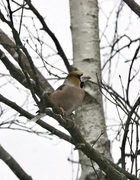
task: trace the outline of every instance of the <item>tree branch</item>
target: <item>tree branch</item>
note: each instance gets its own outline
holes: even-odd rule
[[[140,180],[131,174],[118,167],[117,165],[112,162],[111,162],[102,155],[100,153],[90,146],[90,144],[85,141],[79,129],[75,123],[69,119],[63,119],[60,115],[56,114],[49,110],[48,111],[47,109],[46,114],[55,119],[66,129],[68,130],[72,137],[72,138],[64,133],[58,130],[46,123],[41,120],[38,120],[36,123],[40,125],[42,127],[48,130],[54,134],[70,143],[75,145],[77,149],[81,150],[84,154],[92,160],[95,161],[111,180],[125,180],[125,176],[121,174],[121,173],[125,174],[128,179],[135,180]],[[28,118],[28,119],[32,119],[34,116],[20,107],[15,103],[7,99],[1,95],[0,96],[0,102],[2,102],[11,107],[17,111],[22,115]]]
[[[132,72],[133,65],[135,61],[135,59],[136,59],[140,49],[140,45],[139,44],[135,52],[130,65],[128,76],[127,86],[126,90],[126,94],[127,104],[130,105],[129,98],[129,94],[130,84],[132,80],[131,76]]]
[[[133,107],[129,113],[126,121],[124,132],[122,143],[121,148],[121,156],[122,168],[125,169],[125,153],[126,141],[129,129],[129,127],[132,115],[134,114],[135,110],[140,104],[140,96],[135,103]]]
[[[0,43],[4,48],[16,61],[17,62],[19,61],[19,57],[17,51],[16,52],[17,47],[15,43],[1,30],[3,29],[0,29]],[[45,92],[43,91],[52,92],[53,90],[53,88],[52,87],[40,72],[35,66],[35,70],[37,74],[39,80],[39,84],[40,84],[42,90],[42,94],[41,94],[37,92],[35,93],[39,95],[39,97]],[[21,50],[20,53],[20,61],[22,61],[22,64],[32,79],[35,81],[35,76],[31,68],[27,58],[23,52]]]
[[[126,177],[131,180],[140,180],[140,179],[124,170],[106,158],[92,147],[89,143],[86,142],[81,133],[78,127],[74,122],[69,119],[65,118],[63,118],[59,115],[55,114],[51,111],[48,108],[46,111],[46,114],[55,119],[66,129],[68,130],[72,137],[74,141],[74,143],[76,147],[76,149],[80,150],[89,158],[94,161],[99,165],[100,169],[104,171],[109,179],[114,180],[125,180],[126,178]]]
[[[17,177],[21,180],[33,180],[32,177],[27,174],[21,167],[13,157],[0,145],[0,159],[2,159],[8,166]]]
[[[68,135],[64,133],[50,125],[40,119],[40,121],[39,119],[36,123],[42,127],[43,128],[49,131],[53,134],[57,136],[62,139],[63,139],[68,142],[73,144],[73,139]],[[19,106],[15,103],[6,98],[0,94],[0,102],[2,102],[10,107],[20,113],[20,115],[25,117],[29,119],[35,118],[33,117],[35,116],[31,114]]]
[[[71,71],[71,67],[67,58],[58,40],[55,35],[49,28],[44,20],[44,19],[37,10],[32,4],[33,3],[29,2],[28,5],[32,12],[35,14],[42,25],[43,26],[42,29],[43,30],[49,34],[49,35],[52,39],[55,44],[55,45],[57,49],[58,53],[63,60],[66,67],[69,72]],[[25,0],[26,2],[29,0]]]
[[[11,64],[11,61],[10,61],[2,50],[0,50],[0,58],[3,63],[9,71],[9,72],[14,79],[15,79],[25,87],[29,87],[27,85],[27,83],[26,79],[22,71],[14,66],[12,62]]]
[[[40,93],[40,97],[41,97],[43,93],[42,90],[41,85],[40,87],[39,79],[38,75],[36,71],[36,68],[30,55],[28,51],[22,43],[22,42],[17,31],[14,27],[13,21],[13,17],[11,9],[10,3],[8,3],[8,7],[9,13],[10,21],[7,20],[1,12],[0,10],[0,19],[5,23],[11,28],[16,45],[16,51],[18,56],[17,57],[17,61],[20,66],[21,67],[24,74],[31,88],[30,89],[32,95],[36,103],[39,104],[38,98],[36,96],[34,92],[34,87],[33,89],[31,82],[30,84],[30,79],[28,75],[29,74],[27,70],[24,65],[23,61],[21,60],[21,56],[22,54],[20,49],[22,49],[22,50],[26,56],[29,63],[29,65],[31,73],[32,74],[34,75],[34,79],[36,86],[36,88],[38,92],[39,95]],[[9,2],[9,0],[6,1]]]
[[[130,8],[133,12],[135,12],[140,18],[140,6],[133,0],[123,0]]]

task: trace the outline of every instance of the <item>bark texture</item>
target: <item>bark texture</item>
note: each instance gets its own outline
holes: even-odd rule
[[[98,82],[101,78],[100,57],[99,38],[98,15],[98,5],[96,0],[70,0],[71,25],[72,32],[73,48],[74,66],[75,66],[84,72],[84,74],[91,76],[93,82]],[[76,112],[77,117],[77,121],[83,134],[85,139],[92,145],[94,145],[94,148],[105,155],[107,158],[111,159],[110,149],[110,145],[109,141],[107,137],[105,121],[103,109],[102,95],[97,85],[91,84],[89,88],[91,92],[92,96],[88,97],[88,101]],[[97,172],[101,179],[105,179],[98,173],[98,167],[85,156],[80,152],[80,162],[82,166],[82,174],[80,180],[97,179]],[[98,138],[101,134],[101,136],[98,140]],[[96,173],[94,170],[95,167]]]

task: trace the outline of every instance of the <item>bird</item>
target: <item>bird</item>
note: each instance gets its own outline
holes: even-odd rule
[[[79,106],[81,106],[84,100],[85,96],[84,84],[86,80],[90,79],[90,77],[88,76],[83,76],[83,72],[77,69],[70,72],[65,79],[63,84],[58,87],[53,93],[49,95],[49,98],[51,103],[49,103],[47,104],[49,105],[44,108],[48,108],[50,104],[54,105],[60,108],[62,117],[63,116],[67,116],[66,117],[72,114],[72,112],[76,110]],[[31,120],[36,122],[38,119],[46,115],[43,113],[41,114],[36,116]]]
[[[50,99],[52,103],[58,106],[62,111],[62,115],[64,116],[68,116],[74,111],[81,105],[83,101],[85,96],[85,92],[83,88],[82,89],[83,85],[81,80],[81,76],[83,76],[83,72],[82,72],[79,70],[74,70],[70,72],[66,78],[63,84],[59,87],[50,95]]]

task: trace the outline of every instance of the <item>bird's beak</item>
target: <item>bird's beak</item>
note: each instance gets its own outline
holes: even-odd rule
[[[89,76],[81,76],[81,81],[84,82],[88,81],[88,80],[92,78]]]

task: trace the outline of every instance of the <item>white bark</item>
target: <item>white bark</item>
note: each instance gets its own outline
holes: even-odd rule
[[[97,0],[70,0],[71,24],[72,31],[73,49],[74,65],[82,71],[84,72],[84,75],[89,75],[92,79],[92,81],[97,82],[97,75],[99,79],[101,78],[100,57],[99,38],[98,15],[98,7]],[[91,89],[96,98],[90,97],[90,101],[89,101],[80,108],[77,112],[77,121],[86,140],[92,144],[95,142],[102,132],[105,132],[96,143],[94,147],[101,152],[107,157],[111,159],[109,143],[107,136],[106,129],[105,120],[103,110],[102,96],[99,89],[96,85],[92,85]],[[81,180],[84,180],[90,174],[95,173],[93,169],[85,165],[86,164],[92,165],[89,159],[88,159],[80,153],[80,161],[82,164],[82,171]],[[95,179],[97,179],[96,175]]]

